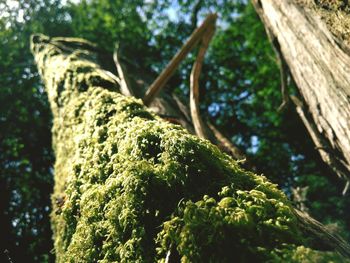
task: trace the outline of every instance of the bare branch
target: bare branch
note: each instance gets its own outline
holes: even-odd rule
[[[197,20],[198,14],[201,8],[201,6],[203,2],[203,0],[197,0],[197,1],[194,5],[193,10],[191,16],[191,27],[193,31],[196,28],[197,24]]]
[[[221,133],[212,123],[208,121],[207,124],[210,129],[213,133],[218,143],[217,144],[220,148],[224,148],[224,151],[229,153],[231,156],[237,160],[246,160],[246,157],[239,148],[232,144],[232,142]]]
[[[151,85],[146,92],[145,96],[143,100],[144,104],[148,106],[153,100],[159,92],[165,85],[170,78],[174,73],[178,67],[181,62],[186,56],[195,46],[202,38],[205,33],[209,27],[215,23],[217,16],[216,14],[210,14],[204,21],[201,26],[197,28],[186,42],[181,49],[172,59],[167,66],[157,78]]]
[[[118,58],[119,48],[119,47],[120,46],[116,45],[113,55],[113,59],[119,76],[120,82],[120,91],[123,95],[128,96],[135,96],[135,95],[129,82],[121,64]]]
[[[199,102],[199,78],[201,71],[203,60],[210,41],[214,34],[215,30],[215,26],[213,25],[207,29],[206,33],[203,37],[196,60],[193,66],[190,78],[190,107],[191,115],[194,127],[197,135],[202,138],[208,138],[205,128],[204,123],[200,115]]]

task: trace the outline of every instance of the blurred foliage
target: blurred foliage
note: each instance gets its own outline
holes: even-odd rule
[[[60,1],[42,1],[37,0],[24,2],[10,1],[0,4],[1,15],[0,24],[0,145],[0,224],[2,229],[0,237],[0,262],[7,262],[7,256],[14,262],[34,261],[39,262],[52,261],[53,255],[49,253],[52,248],[51,233],[48,215],[50,208],[50,194],[52,190],[52,164],[54,160],[51,148],[50,124],[51,116],[47,100],[29,49],[29,44],[28,40],[32,32],[39,31],[48,33],[53,32],[64,35],[71,33],[65,19],[64,10],[60,8]]]
[[[129,1],[87,0],[68,2],[57,0],[24,0],[18,1],[4,1],[0,3],[0,193],[0,223],[2,227],[0,238],[0,261],[5,263],[9,256],[13,262],[50,262],[54,260],[49,219],[54,157],[51,148],[51,117],[46,95],[37,73],[29,48],[29,36],[33,33],[42,33],[52,36],[69,36],[82,37],[96,43],[105,50],[111,52],[116,41],[126,46],[126,55],[131,57],[136,64],[159,73],[193,30],[208,12],[217,12],[219,16],[217,32],[212,42],[204,64],[201,79],[201,104],[203,115],[210,119],[247,154],[257,168],[257,173],[263,173],[291,196],[292,188],[308,186],[306,205],[311,215],[335,229],[340,229],[349,241],[350,217],[350,200],[341,196],[343,184],[321,161],[304,127],[291,105],[281,113],[277,110],[282,101],[279,85],[279,75],[274,56],[262,26],[251,5],[244,0],[152,1],[133,0]],[[189,76],[195,52],[182,63],[179,71],[171,80],[173,91],[187,99]],[[289,92],[297,94],[297,90],[292,85]]]

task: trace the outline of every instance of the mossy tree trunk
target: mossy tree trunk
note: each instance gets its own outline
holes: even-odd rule
[[[234,160],[207,141],[190,134],[182,127],[165,121],[148,110],[140,100],[119,94],[118,77],[100,67],[97,49],[92,43],[79,39],[57,38],[35,35],[32,39],[32,50],[47,91],[54,119],[52,131],[54,149],[56,157],[55,170],[55,186],[52,198],[53,207],[52,222],[56,258],[57,262],[186,262],[257,262],[266,261],[315,262],[321,260],[346,260],[336,252],[349,256],[348,246],[338,238],[330,235],[317,223],[295,211],[285,195],[264,177],[242,170]]]
[[[280,54],[282,62],[286,62],[301,95],[301,99],[292,98],[296,105],[298,112],[309,132],[322,158],[338,175],[349,182],[350,178],[350,56],[349,48],[350,38],[349,30],[350,22],[350,8],[348,1],[338,0],[323,0],[319,1],[307,0],[252,0],[256,10],[265,25],[268,34],[276,49]]]

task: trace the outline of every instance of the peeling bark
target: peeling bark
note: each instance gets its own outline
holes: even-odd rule
[[[279,0],[252,0],[256,10],[264,24],[268,32],[277,42],[284,59],[287,63],[294,80],[299,90],[305,107],[296,104],[299,113],[310,134],[321,157],[336,173],[340,178],[350,181],[350,57],[348,51],[330,31],[325,22],[321,19],[316,6],[311,0],[305,1]],[[342,1],[327,1],[334,4]],[[300,110],[307,110],[306,114]],[[344,26],[344,31],[348,30]]]

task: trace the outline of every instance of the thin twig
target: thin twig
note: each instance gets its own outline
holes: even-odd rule
[[[148,106],[153,100],[174,73],[182,61],[186,56],[195,46],[202,38],[205,33],[209,27],[215,23],[217,16],[216,14],[210,14],[204,21],[201,26],[197,28],[186,42],[181,49],[172,59],[167,66],[151,85],[146,92],[143,100],[144,104]]]
[[[5,249],[4,251],[4,255],[5,254],[7,259],[9,263],[13,263],[12,258],[10,256],[9,250]]]
[[[277,59],[277,63],[279,67],[280,73],[281,88],[282,98],[282,102],[277,111],[281,111],[288,105],[289,101],[289,96],[287,88],[288,67],[288,65],[285,60],[282,53],[280,45],[278,39],[272,32],[270,28],[266,25],[265,26],[265,30],[272,47],[275,53]]]
[[[134,96],[134,93],[128,80],[126,75],[124,73],[123,67],[118,59],[119,47],[120,46],[116,45],[113,55],[113,59],[117,70],[120,81],[120,91],[123,95],[128,96]]]
[[[210,129],[213,133],[216,139],[222,148],[224,148],[225,152],[228,152],[231,156],[237,160],[246,160],[246,157],[239,148],[232,144],[232,142],[224,135],[209,121],[207,121],[207,124]]]
[[[287,82],[288,70],[288,66],[284,58],[280,49],[278,49],[279,63],[281,83],[282,102],[278,109],[278,111],[281,111],[288,105],[289,101],[289,96],[287,88]]]
[[[192,120],[197,136],[201,138],[208,138],[205,128],[204,123],[200,115],[199,102],[199,78],[201,71],[203,60],[210,41],[214,34],[215,30],[215,26],[213,25],[208,28],[205,35],[203,36],[201,44],[196,60],[193,65],[190,78],[190,108]]]
[[[304,114],[304,109],[303,102],[295,96],[290,96],[291,100],[296,106],[296,110],[305,126],[309,133],[315,145],[315,146],[324,162],[326,162],[329,166],[333,168],[334,172],[341,178],[345,179],[347,182],[343,191],[343,195],[347,194],[348,188],[348,183],[350,180],[349,176],[343,171],[347,169],[345,169],[341,166],[345,165],[339,160],[335,154],[332,154],[325,149],[332,149],[326,146],[326,142],[322,138],[317,129],[308,119],[305,113]]]

